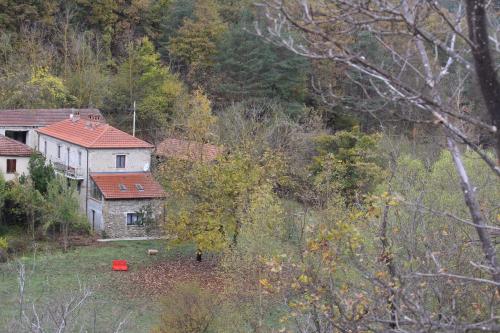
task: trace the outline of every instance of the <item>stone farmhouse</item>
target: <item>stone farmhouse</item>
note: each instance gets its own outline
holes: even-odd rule
[[[10,181],[21,175],[28,175],[28,164],[30,156],[32,153],[32,149],[26,145],[15,140],[4,136],[5,135],[0,135],[0,173],[3,174],[6,181]]]
[[[165,193],[160,185],[155,181],[150,172],[152,145],[146,142],[108,125],[98,109],[10,109],[0,111],[0,171],[8,182],[23,174],[28,174],[28,160],[33,151],[38,151],[44,155],[49,163],[53,165],[57,173],[76,182],[81,209],[86,215],[93,230],[112,238],[123,237],[138,237],[158,234],[162,230],[156,225],[145,225],[145,221],[161,222],[164,218],[164,203]]]
[[[89,114],[85,117],[76,112],[64,120],[37,129],[37,141],[35,146],[53,165],[57,172],[77,182],[81,208],[86,214],[93,230],[100,232],[111,238],[148,236],[162,229],[144,225],[144,212],[150,212],[148,221],[160,221],[164,220],[163,201],[165,193],[160,185],[155,181],[150,172],[151,154],[154,146],[146,142],[104,123],[99,115]]]

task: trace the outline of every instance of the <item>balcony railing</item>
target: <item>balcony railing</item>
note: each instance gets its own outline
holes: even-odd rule
[[[78,168],[70,166],[68,166],[58,162],[54,162],[53,164],[55,171],[60,173],[64,175],[65,177],[73,179],[84,179],[84,173],[82,168]]]

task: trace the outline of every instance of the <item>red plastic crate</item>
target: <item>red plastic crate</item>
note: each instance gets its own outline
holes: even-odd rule
[[[113,260],[112,265],[112,270],[115,271],[128,271],[128,267],[127,262],[126,260]]]

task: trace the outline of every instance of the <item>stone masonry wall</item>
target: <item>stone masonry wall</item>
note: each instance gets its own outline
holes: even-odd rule
[[[144,237],[151,237],[162,236],[164,233],[164,204],[162,200],[145,199],[143,200],[105,200],[103,210],[104,230],[106,237],[113,238]],[[148,204],[152,204],[156,224],[153,226],[142,225],[144,226],[127,225],[127,213],[135,213]]]

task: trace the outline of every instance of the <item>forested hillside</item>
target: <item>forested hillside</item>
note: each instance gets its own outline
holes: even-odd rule
[[[99,108],[110,124],[132,134],[134,103],[136,111],[136,136],[156,145],[168,138],[187,140],[200,148],[200,158],[154,158],[152,173],[165,189],[164,231],[170,236],[162,255],[118,288],[97,280],[96,299],[80,294],[82,311],[66,320],[50,319],[50,310],[35,310],[36,296],[31,296],[32,308],[5,291],[13,305],[0,325],[19,332],[49,332],[64,321],[70,331],[91,330],[89,312],[108,291],[153,302],[154,323],[130,325],[129,315],[114,309],[138,310],[117,301],[108,310],[120,325],[95,324],[99,319],[94,311],[94,332],[290,332],[310,333],[345,332],[500,332],[500,85],[497,78],[500,49],[499,1],[353,0],[98,0],[0,0],[0,109],[45,108]],[[15,227],[31,244],[9,256],[11,264],[25,254],[36,254],[39,240],[53,242],[56,233],[64,235],[64,251],[68,251],[68,235],[86,230],[71,198],[76,190],[57,182],[52,170],[34,157],[30,163],[31,176],[6,184],[0,176],[0,235],[0,250],[12,247],[8,242]],[[25,263],[8,268],[24,289]],[[169,251],[180,246],[182,254],[172,259]],[[60,298],[44,304],[67,304]],[[143,290],[130,282],[143,281]],[[211,146],[213,156],[202,155]]]
[[[310,62],[284,49],[262,41],[253,30],[253,22],[257,19],[255,7],[250,1],[168,1],[9,1],[2,3],[0,25],[2,33],[1,108],[78,107],[98,107],[120,127],[130,130],[132,103],[136,101],[139,114],[137,125],[139,134],[153,141],[163,136],[165,128],[173,123],[178,111],[186,108],[191,92],[198,89],[210,99],[215,109],[222,110],[235,103],[264,106],[282,107],[286,114],[297,118],[307,113],[307,108],[318,106],[310,85],[310,77],[313,67]]]

